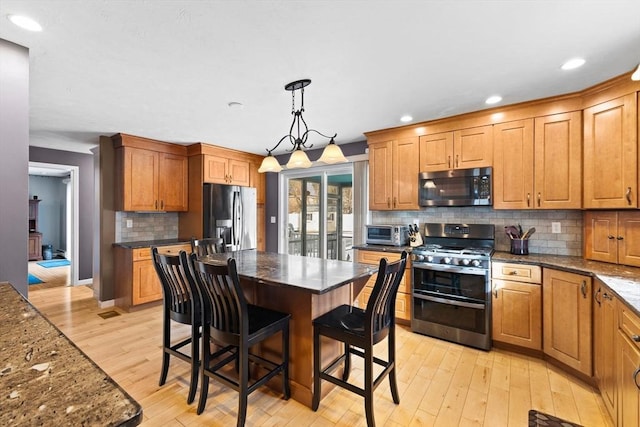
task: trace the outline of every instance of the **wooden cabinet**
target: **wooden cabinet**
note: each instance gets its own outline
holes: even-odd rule
[[[115,254],[116,294],[116,304],[127,310],[135,306],[151,302],[162,300],[163,296],[163,291],[152,260],[151,251],[149,247],[131,249],[120,247],[114,247]],[[160,253],[178,254],[180,250],[191,252],[190,244],[159,246]]]
[[[492,166],[493,154],[493,140],[492,125],[473,128],[420,136],[419,140],[420,146],[420,163],[419,172],[438,171],[453,169],[461,169]]]
[[[494,209],[578,209],[582,207],[581,126],[581,112],[570,112],[494,125]]]
[[[536,350],[542,350],[542,307],[541,268],[536,266],[496,262],[492,264],[492,288],[493,292],[492,313],[492,341],[511,344]]]
[[[213,155],[204,155],[204,168],[203,181],[209,183],[217,183],[244,186],[250,186],[250,165],[249,161],[240,160],[231,158],[227,158]]]
[[[418,136],[373,143],[369,143],[369,209],[374,210],[414,210],[419,209],[418,202],[418,187],[419,143]]]
[[[592,314],[591,295],[592,282],[591,277],[572,273],[545,268],[543,272],[543,347],[544,353],[572,368],[590,377],[592,373]]]
[[[116,148],[115,201],[116,210],[123,211],[186,211],[188,207],[188,160],[186,156],[186,147],[174,144],[169,144],[123,134],[117,134],[112,139]]]
[[[42,234],[38,232],[30,232],[28,238],[28,261],[37,261],[42,260]]]
[[[618,304],[619,324],[619,329],[617,337],[617,391],[618,427],[634,427],[640,425],[640,318],[622,304]]]
[[[585,252],[585,258],[594,260],[634,266],[640,266],[640,211],[587,211],[584,215],[584,224],[585,236],[584,240]]]
[[[395,310],[396,318],[400,323],[409,324],[411,320],[411,260],[407,258],[406,270],[401,281],[396,299],[396,305]],[[357,249],[356,260],[358,262],[374,265],[378,265],[381,258],[386,258],[390,263],[399,259],[402,254],[378,251],[372,251]],[[377,274],[373,274],[369,279],[361,293],[357,296],[356,303],[360,308],[365,309],[377,277]]]
[[[637,109],[636,92],[587,108],[583,111],[584,123],[584,208],[638,208],[638,184]]]
[[[616,385],[616,363],[615,348],[617,331],[616,300],[613,294],[600,280],[596,279],[594,285],[593,323],[594,349],[594,376],[606,407],[612,419],[616,419],[617,404]]]

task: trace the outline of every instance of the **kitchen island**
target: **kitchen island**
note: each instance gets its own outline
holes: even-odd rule
[[[200,258],[203,262],[215,264],[224,264],[230,256],[236,259],[238,273],[247,299],[252,303],[291,314],[290,329],[290,374],[292,398],[311,407],[313,384],[313,335],[312,320],[342,304],[351,304],[363,288],[370,276],[377,272],[377,266],[360,263],[281,254],[250,250],[210,255]],[[339,354],[340,349],[337,343],[323,343],[323,363],[327,363]],[[278,336],[267,342],[260,351],[280,354],[281,348],[280,337]],[[281,381],[277,378],[269,384],[275,389],[280,389]],[[323,396],[329,392],[332,387],[327,386],[323,388]]]
[[[0,388],[3,392],[0,416],[0,425],[6,426],[35,425],[57,426],[68,425],[92,425],[135,426],[142,421],[142,407],[27,301],[9,283],[0,283]]]

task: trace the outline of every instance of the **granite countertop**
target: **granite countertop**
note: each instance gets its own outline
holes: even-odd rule
[[[541,254],[515,255],[505,252],[495,252],[492,257],[492,261],[528,264],[576,273],[589,275],[597,278],[607,285],[619,298],[623,302],[636,312],[640,317],[640,268],[602,262],[587,260],[580,257]]]
[[[190,244],[191,240],[190,238],[175,238],[173,239],[149,240],[139,241],[123,242],[119,242],[113,243],[113,246],[116,246],[128,249],[135,249],[148,247],[155,246],[162,246],[182,244]]]
[[[6,426],[35,425],[60,426],[66,425],[73,426],[85,425],[136,426],[142,421],[142,407],[27,301],[9,283],[0,283],[0,388],[3,394],[0,415],[0,425]]]
[[[239,251],[208,255],[200,258],[204,263],[221,264],[226,263],[228,258],[233,257],[236,261],[238,274],[240,278],[263,284],[275,286],[283,286],[302,290],[317,294],[323,294],[359,279],[366,279],[377,272],[378,266],[360,263],[284,254],[251,250]]]

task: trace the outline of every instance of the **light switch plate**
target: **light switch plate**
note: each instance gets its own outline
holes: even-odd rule
[[[558,234],[556,233],[561,233],[561,223],[559,222],[552,222],[552,233]]]
[[[276,222],[276,218],[275,216],[271,216],[270,219],[270,223],[275,224]]]

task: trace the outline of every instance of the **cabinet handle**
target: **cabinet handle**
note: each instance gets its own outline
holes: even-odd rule
[[[587,287],[586,280],[583,280],[581,287],[581,293],[583,294],[583,298],[586,298],[587,296]]]
[[[498,292],[497,287],[494,283],[493,288],[494,297],[497,299],[498,297]]]
[[[233,179],[231,175],[229,175],[229,183],[232,183]]]
[[[609,301],[613,299],[611,295],[610,295],[606,292],[603,293],[603,297],[605,300],[609,300]]]
[[[640,367],[639,367],[634,371],[633,375],[633,379],[635,384],[638,389],[640,389],[640,384],[638,384],[637,379],[637,377],[640,372]]]
[[[618,235],[617,240],[621,241],[619,240],[624,240],[624,237],[623,236],[619,236]]]
[[[615,239],[615,236],[611,235],[606,236],[609,237],[607,238],[611,240]]]
[[[640,336],[638,335],[634,335],[636,334],[632,335],[632,338],[634,342],[640,342]]]
[[[447,160],[448,166],[448,168],[451,168],[451,156],[448,156],[448,162]]]
[[[162,199],[160,202],[160,209],[163,210],[164,208],[164,203]]]
[[[594,297],[594,299],[600,307],[601,304],[601,300],[598,299],[598,296],[601,292],[601,288],[599,288],[595,294]],[[606,292],[605,294],[602,296],[606,296]]]
[[[391,206],[390,198],[388,196],[387,201],[387,205],[389,209]]]
[[[397,199],[395,196],[393,199],[393,207],[396,208],[397,204]]]
[[[511,271],[507,274],[512,275],[516,275],[519,273],[515,270]]]
[[[541,205],[541,194],[540,191],[537,195],[537,204],[539,208]]]
[[[530,193],[527,193],[527,207],[530,207]]]
[[[158,209],[158,202],[159,201],[155,200],[155,209]]]
[[[457,167],[455,168],[459,167],[459,155],[456,155],[455,167]]]
[[[628,204],[629,205],[633,204],[632,203],[631,196],[631,187],[628,187],[625,196],[627,200]]]

